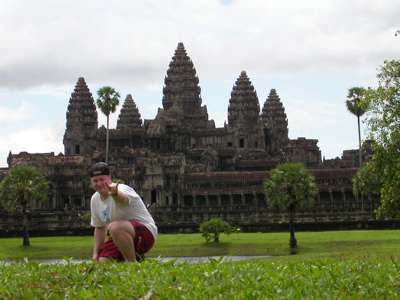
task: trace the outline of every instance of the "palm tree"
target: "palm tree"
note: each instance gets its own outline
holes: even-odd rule
[[[361,170],[362,166],[361,138],[360,123],[360,118],[368,109],[367,101],[363,100],[363,96],[365,92],[365,89],[361,87],[353,87],[348,90],[348,94],[347,98],[350,100],[346,100],[346,106],[348,111],[357,117],[359,148],[358,146],[359,158],[359,167]],[[364,203],[363,194],[361,194],[361,199],[362,211],[364,211]]]
[[[105,162],[108,163],[109,141],[109,117],[110,113],[115,113],[116,109],[119,104],[119,99],[120,95],[119,92],[116,92],[115,89],[109,86],[104,86],[97,91],[97,94],[99,98],[97,99],[96,103],[98,107],[105,116],[106,114],[107,120],[106,143],[106,157]]]
[[[279,165],[270,172],[270,180],[264,181],[264,190],[267,201],[271,207],[278,207],[289,212],[290,238],[290,248],[297,248],[297,241],[295,237],[293,219],[296,207],[298,206],[303,207],[312,205],[318,190],[314,180],[314,176],[306,170],[302,163],[285,163]]]
[[[10,169],[8,177],[7,175],[2,182],[2,187],[1,198],[4,206],[13,211],[19,208],[21,209],[23,230],[23,246],[29,246],[30,244],[28,232],[27,219],[27,207],[33,199],[38,203],[47,200],[47,192],[49,187],[44,175],[35,168],[27,166],[21,166]]]
[[[367,103],[366,101],[363,101],[363,96],[365,92],[365,89],[361,87],[353,87],[348,90],[348,94],[347,98],[350,100],[346,100],[346,106],[348,111],[357,117],[358,128],[359,146],[359,166],[361,169],[362,165],[361,144],[360,117],[366,112],[368,108]]]

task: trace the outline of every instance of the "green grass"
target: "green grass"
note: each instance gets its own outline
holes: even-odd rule
[[[290,255],[289,242],[289,233],[241,233],[228,236],[222,234],[220,243],[205,243],[200,234],[192,234],[160,235],[156,245],[141,264],[123,263],[116,263],[105,265],[90,261],[83,263],[73,263],[71,257],[86,259],[91,257],[93,237],[31,238],[31,247],[22,247],[22,239],[0,239],[0,259],[12,262],[0,264],[1,271],[0,299],[136,299],[151,292],[155,299],[334,299],[400,299],[400,245],[399,230],[375,231],[296,232],[299,247],[296,255]],[[159,256],[165,257],[178,256],[222,256],[218,259],[209,259],[208,263],[179,263],[175,261],[161,262],[155,258]],[[223,255],[274,255],[270,257],[234,262],[226,261]],[[63,263],[47,264],[39,259],[64,258]],[[40,260],[27,262],[24,258]]]
[[[198,234],[160,234],[154,247],[146,256],[153,257],[216,256],[239,255],[251,256],[256,255],[267,255],[278,256],[280,260],[292,253],[289,247],[289,233],[237,233],[229,235],[222,235],[219,243],[207,242]],[[296,258],[312,258],[335,257],[344,254],[354,256],[364,255],[368,253],[372,255],[385,255],[400,254],[400,230],[380,230],[378,231],[338,231],[316,232],[300,232],[296,233],[298,245]],[[28,258],[29,259],[61,259],[65,257],[73,257],[77,259],[90,259],[92,254],[93,238],[89,237],[52,237],[30,238],[31,246],[26,247],[22,246],[22,238],[0,239],[0,260]]]

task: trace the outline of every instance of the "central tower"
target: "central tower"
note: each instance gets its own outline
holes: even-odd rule
[[[208,115],[206,106],[201,106],[202,102],[201,95],[201,89],[199,85],[199,79],[196,74],[196,70],[192,61],[186,52],[183,43],[179,43],[171,62],[164,81],[165,85],[163,89],[163,97],[162,101],[165,117],[174,120],[174,123],[178,125],[188,126],[193,129],[206,128],[208,123]]]

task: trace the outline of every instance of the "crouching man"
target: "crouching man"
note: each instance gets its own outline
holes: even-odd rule
[[[134,189],[124,184],[117,183],[113,183],[107,163],[100,162],[93,165],[90,170],[91,183],[95,192],[91,199],[91,224],[94,228],[94,238],[93,259],[104,263],[114,261],[125,261],[134,262],[144,258],[144,254],[150,250],[154,244],[157,237],[158,230],[152,217],[146,208],[142,200]],[[111,236],[107,240],[107,233]]]

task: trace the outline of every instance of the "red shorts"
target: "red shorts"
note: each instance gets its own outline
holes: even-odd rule
[[[140,223],[133,221],[129,221],[132,225],[135,231],[134,246],[136,253],[141,255],[148,252],[151,249],[155,242],[153,234],[149,230],[146,226]],[[99,248],[99,257],[104,257],[111,258],[118,261],[125,261],[121,253],[113,241],[112,236]]]

